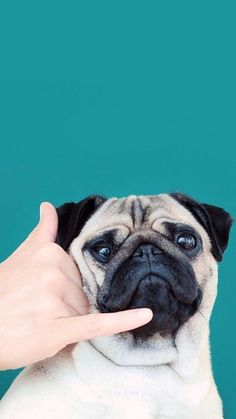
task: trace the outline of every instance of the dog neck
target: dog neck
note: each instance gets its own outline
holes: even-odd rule
[[[159,366],[169,368],[182,379],[187,381],[192,379],[202,373],[211,375],[211,367],[209,349],[209,328],[207,323],[202,321],[200,330],[195,329],[187,324],[183,326],[176,336],[175,340],[161,338],[158,340],[154,340],[145,345],[135,346],[121,339],[120,335],[110,336],[98,337],[86,342],[82,342],[76,345],[72,353],[75,364],[80,371],[84,367],[87,375],[87,368],[91,368],[89,375],[99,374],[100,368],[103,374],[107,367],[110,375],[112,369],[115,374],[120,372],[120,366],[133,371],[134,367],[144,370],[146,369],[150,371],[151,366],[156,372]],[[197,323],[199,329],[199,318]]]

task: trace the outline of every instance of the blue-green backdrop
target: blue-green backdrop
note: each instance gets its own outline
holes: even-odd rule
[[[200,200],[224,207],[236,216],[236,165],[235,147],[236,135],[235,118],[236,114],[235,1],[207,1],[100,1],[36,2],[24,1],[18,2],[2,2],[0,8],[0,61],[0,178],[1,206],[0,229],[1,233],[0,256],[2,260],[10,254],[28,234],[38,220],[38,207],[41,201],[48,200],[57,205],[68,200],[78,200],[91,193],[99,193],[109,196],[120,196],[130,194],[153,194],[178,190],[188,193]],[[235,259],[236,237],[233,230],[229,248],[220,269],[219,294],[211,324],[211,334],[214,374],[225,405],[225,418],[236,418],[235,392],[236,382],[235,354],[236,350],[235,306],[236,280]],[[6,391],[17,371],[0,372],[1,395]]]

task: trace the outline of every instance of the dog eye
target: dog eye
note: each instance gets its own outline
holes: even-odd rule
[[[113,251],[112,245],[107,243],[106,244],[102,243],[104,244],[96,244],[92,246],[91,252],[94,258],[100,262],[104,263],[108,261],[112,254],[112,249]]]
[[[176,241],[177,245],[181,247],[182,249],[187,250],[191,250],[196,247],[196,239],[192,234],[186,233],[181,233],[176,237]]]

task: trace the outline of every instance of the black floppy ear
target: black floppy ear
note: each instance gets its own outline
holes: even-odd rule
[[[217,261],[221,261],[223,257],[223,254],[227,246],[229,238],[229,234],[233,219],[230,214],[223,209],[215,206],[203,203],[199,203],[187,195],[179,193],[173,193],[169,195],[174,198],[192,213],[200,224],[204,227],[208,234],[210,238],[212,247],[212,253]]]
[[[77,203],[72,202],[70,203],[66,203],[61,206],[57,208],[58,220],[58,230],[57,234],[56,243],[60,245],[64,250],[67,250],[74,238],[78,236],[86,222],[92,215],[106,200],[104,197],[96,195],[91,195],[81,201]]]

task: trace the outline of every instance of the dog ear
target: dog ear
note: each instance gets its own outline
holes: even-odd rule
[[[70,203],[66,203],[61,206],[56,208],[58,216],[58,230],[57,234],[56,243],[60,245],[64,250],[67,250],[74,238],[78,236],[86,222],[95,212],[106,200],[104,197],[96,195],[91,195],[81,201],[77,203],[72,202]]]
[[[212,253],[215,258],[218,262],[222,260],[224,252],[227,246],[229,238],[229,234],[233,219],[230,214],[223,209],[219,207],[203,203],[199,203],[187,195],[180,193],[173,193],[169,195],[177,200],[181,204],[191,212],[197,220],[205,229],[209,235],[212,247]]]

